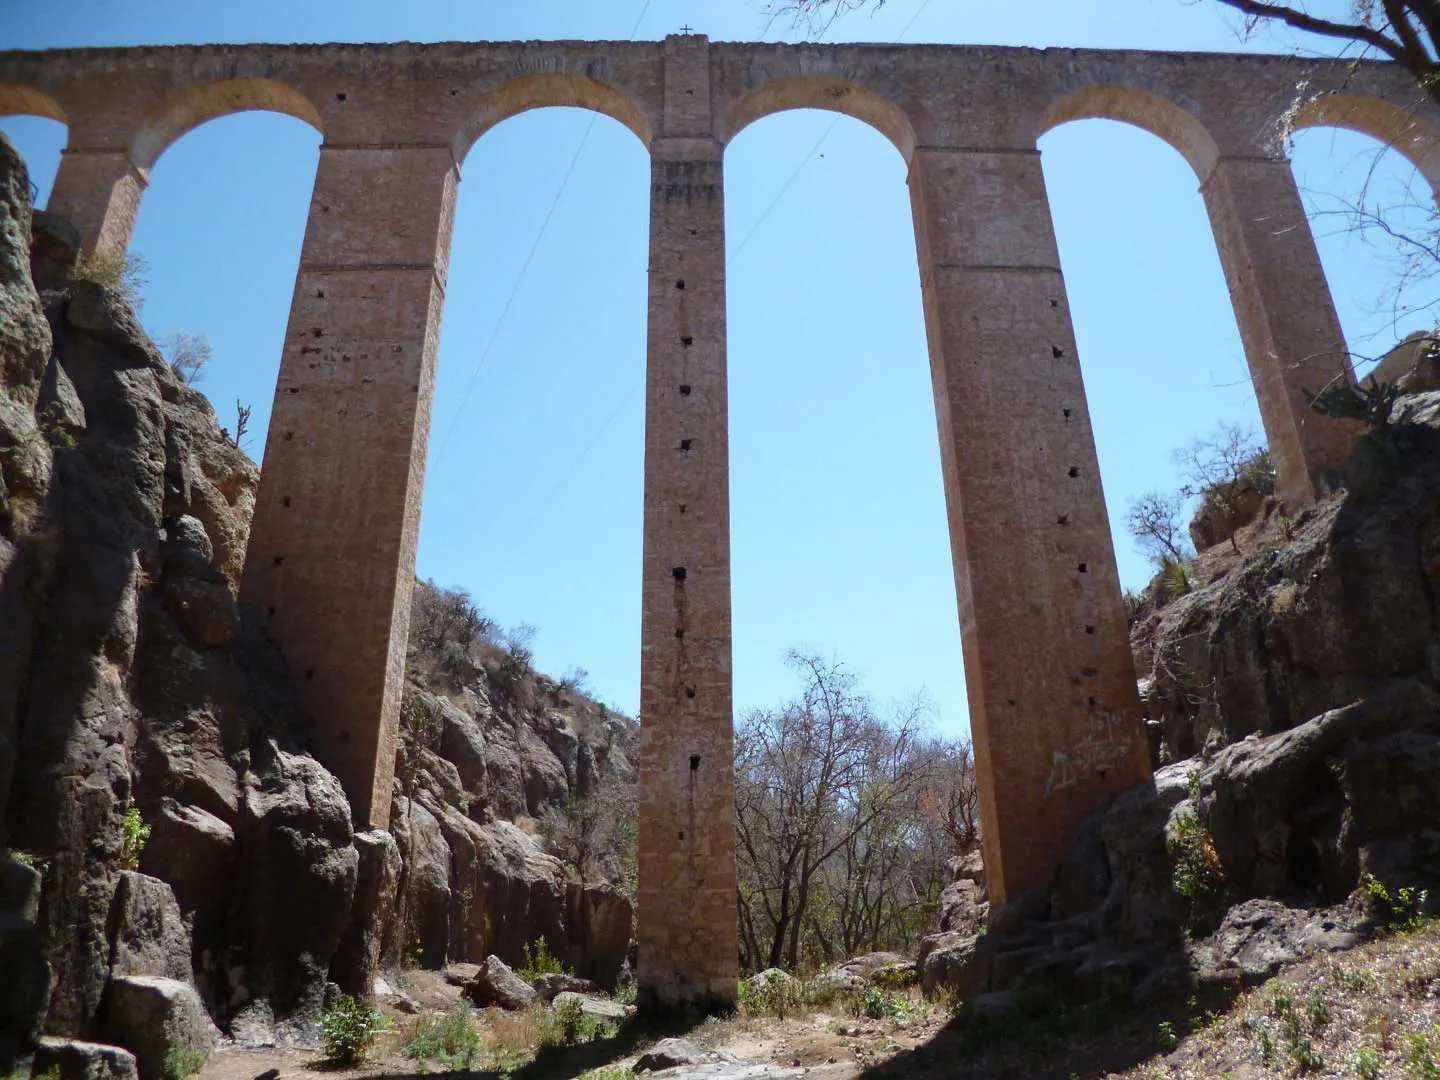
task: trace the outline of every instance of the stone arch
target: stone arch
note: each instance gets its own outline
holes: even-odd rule
[[[1095,118],[1121,121],[1155,134],[1174,148],[1187,160],[1203,184],[1221,155],[1216,141],[1194,113],[1171,100],[1149,91],[1115,84],[1102,84],[1082,88],[1070,93],[1051,104],[1042,117],[1036,137],[1063,123],[1074,120]]]
[[[30,115],[44,117],[55,120],[68,126],[69,120],[60,103],[48,94],[29,86],[15,83],[0,83],[0,115]]]
[[[1440,200],[1440,127],[1415,111],[1376,97],[1347,91],[1338,91],[1318,94],[1300,103],[1288,118],[1290,131],[1317,126],[1339,127],[1368,135],[1395,149],[1409,160],[1428,182],[1435,197]]]
[[[842,113],[873,127],[895,145],[907,164],[912,163],[919,140],[912,120],[900,106],[882,94],[850,78],[835,74],[802,73],[771,78],[750,90],[731,106],[724,119],[724,136],[727,143],[735,138],[745,127],[766,116],[795,109],[816,109]]]
[[[483,134],[503,121],[523,112],[546,107],[570,107],[586,109],[609,116],[628,128],[648,150],[652,136],[652,125],[642,106],[630,93],[588,72],[541,71],[517,75],[484,92],[462,114],[464,119],[452,143],[455,161],[463,161],[471,148]]]
[[[288,85],[265,78],[245,76],[195,85],[167,99],[149,113],[131,141],[128,149],[131,161],[142,174],[149,170],[168,147],[185,134],[207,121],[236,112],[262,110],[289,114],[309,124],[323,135],[324,129],[319,112],[306,96]]]

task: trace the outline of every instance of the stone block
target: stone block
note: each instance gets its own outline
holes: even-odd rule
[[[111,944],[110,964],[112,975],[138,975],[159,976],[184,982],[192,978],[191,945],[190,935],[170,886],[166,882],[137,872],[127,871],[121,873],[111,906],[109,933]]]
[[[174,1063],[183,1056],[186,1066],[196,1069],[205,1062],[219,1035],[192,985],[162,976],[129,976],[112,977],[103,993],[94,1026],[95,1034],[134,1052],[140,1080],[165,1080],[167,1061]]]
[[[55,1037],[44,1037],[34,1057],[33,1075],[40,1076],[52,1070],[58,1070],[59,1080],[139,1080],[137,1061],[133,1053],[119,1046]]]

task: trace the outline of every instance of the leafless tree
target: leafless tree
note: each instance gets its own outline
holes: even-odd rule
[[[209,340],[203,335],[181,330],[174,333],[167,342],[165,350],[171,367],[179,378],[187,385],[192,385],[199,379],[204,368],[211,359],[213,351]]]
[[[1215,0],[1243,14],[1247,31],[1253,31],[1268,23],[1278,22],[1299,30],[1344,42],[1358,53],[1392,60],[1407,68],[1427,95],[1440,104],[1440,64],[1437,60],[1437,47],[1440,43],[1440,4],[1433,0],[1350,0],[1350,17],[1335,19],[1313,14],[1306,3],[1275,3],[1268,0]]]
[[[1349,0],[1349,17],[1332,18],[1312,13],[1312,2],[1280,3],[1269,0],[1212,0],[1242,14],[1246,31],[1251,33],[1268,24],[1280,23],[1298,30],[1343,42],[1348,50],[1363,56],[1376,56],[1394,61],[1406,67],[1426,94],[1440,104],[1440,8],[1440,0]],[[777,16],[784,16],[819,30],[844,13],[866,7],[881,7],[886,0],[774,0],[766,7]]]
[[[738,854],[741,874],[740,923],[743,959],[746,967],[797,966],[807,943],[829,956],[904,936],[899,913],[914,906],[916,894],[909,868],[918,848],[921,795],[932,773],[918,736],[929,707],[920,698],[903,705],[889,719],[880,719],[852,673],[811,653],[793,652],[789,660],[804,680],[802,696],[777,708],[752,711],[742,718],[737,731],[736,784]]]
[[[1178,494],[1164,495],[1153,491],[1141,495],[1130,503],[1127,514],[1127,527],[1139,550],[1158,565],[1182,561],[1189,556],[1188,542],[1182,523],[1183,498]]]

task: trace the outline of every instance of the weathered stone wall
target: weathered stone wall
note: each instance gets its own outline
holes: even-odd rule
[[[71,132],[51,202],[96,250],[124,250],[151,166],[170,143],[204,120],[246,108],[284,111],[315,126],[325,138],[281,369],[243,591],[302,678],[323,757],[343,780],[359,819],[386,822],[434,372],[459,162],[488,127],[527,108],[561,104],[600,110],[629,126],[653,157],[643,576],[640,981],[655,1001],[734,994],[735,948],[723,206],[723,148],[748,123],[779,110],[814,106],[872,123],[908,161],[984,820],[989,894],[1002,903],[1047,880],[1083,816],[1146,772],[1133,672],[1094,445],[1036,142],[1051,126],[1081,117],[1110,117],[1145,127],[1174,145],[1195,168],[1213,223],[1284,498],[1300,506],[1328,488],[1349,444],[1343,427],[1309,422],[1303,391],[1354,376],[1284,150],[1289,128],[1318,122],[1358,128],[1394,143],[1430,177],[1440,176],[1437,118],[1394,66],[1278,57],[935,46],[721,44],[686,36],[661,42],[211,46],[0,53],[0,112],[42,113],[68,123]]]

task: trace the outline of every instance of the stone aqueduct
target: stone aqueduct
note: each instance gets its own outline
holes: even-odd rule
[[[387,824],[432,393],[460,161],[486,129],[529,108],[576,105],[614,116],[644,143],[653,159],[644,485],[639,927],[641,988],[655,1001],[734,995],[737,963],[733,797],[723,167],[725,145],[751,121],[802,106],[848,113],[886,134],[908,163],[992,899],[1000,903],[1045,880],[1083,817],[1110,796],[1149,775],[1140,710],[1100,477],[1036,140],[1060,122],[1094,116],[1131,122],[1168,140],[1194,167],[1212,222],[1283,495],[1293,506],[1314,499],[1347,452],[1349,432],[1307,414],[1303,391],[1353,375],[1284,146],[1283,127],[1326,124],[1359,129],[1399,148],[1440,188],[1440,120],[1391,65],[1257,56],[926,46],[724,44],[680,35],[661,42],[197,46],[0,53],[0,113],[35,113],[67,123],[69,136],[49,206],[75,223],[91,249],[124,251],[152,165],[172,142],[202,122],[235,111],[266,108],[302,118],[324,136],[267,443],[242,594],[301,677],[322,760],[340,776],[360,820]]]

